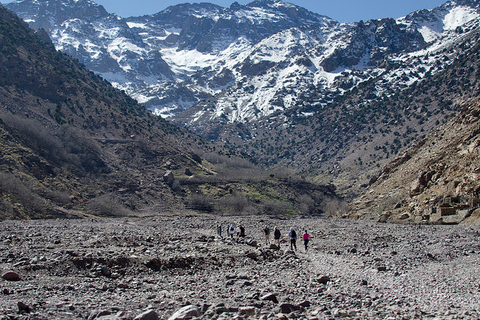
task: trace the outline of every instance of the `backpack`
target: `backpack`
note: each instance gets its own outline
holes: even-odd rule
[[[274,233],[274,234],[276,238],[280,238],[281,234],[279,230],[277,228]]]
[[[297,236],[295,230],[292,230],[290,235],[292,239],[293,238],[297,238],[295,237]]]

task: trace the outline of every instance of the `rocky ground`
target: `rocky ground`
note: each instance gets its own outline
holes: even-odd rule
[[[18,221],[0,221],[0,319],[185,319],[192,317],[203,319],[336,319],[340,318],[363,319],[476,319],[480,318],[480,234],[478,227],[460,226],[405,226],[362,221],[311,219],[285,219],[244,216],[217,217],[206,215],[161,215],[140,218]],[[247,237],[244,242],[216,237],[216,221],[225,225],[230,222],[245,225]],[[300,232],[307,228],[313,237],[307,254],[299,240],[297,252],[289,251],[285,236],[292,225]],[[278,226],[284,237],[279,250],[265,244],[262,234],[263,225]]]

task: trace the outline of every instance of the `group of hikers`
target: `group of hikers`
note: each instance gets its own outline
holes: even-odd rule
[[[245,230],[244,226],[240,225],[239,225],[235,228],[236,227],[232,224],[228,224],[226,227],[227,238],[228,237],[229,237],[233,239],[235,234],[236,234],[237,241],[240,238],[244,238],[245,236]],[[220,236],[218,237],[222,237],[222,226],[223,225],[219,224],[217,226],[217,234]]]
[[[244,226],[240,224],[236,227],[232,224],[228,224],[226,227],[226,236],[232,238],[236,235],[237,240],[245,238],[245,230]],[[296,242],[297,240],[297,235],[296,231],[292,228],[288,233],[288,237],[290,245],[290,249],[293,251],[297,250]],[[274,227],[273,232],[273,244],[280,247],[281,231],[276,227]],[[308,245],[311,237],[306,229],[301,238],[303,242],[305,248],[305,252],[309,251],[308,250]],[[271,231],[269,227],[265,225],[262,231],[265,238],[265,244],[270,246],[270,235]],[[222,225],[217,223],[217,235],[222,239]]]

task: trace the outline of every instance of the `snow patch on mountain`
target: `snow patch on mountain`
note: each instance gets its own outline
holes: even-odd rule
[[[219,60],[217,55],[209,54],[205,54],[200,52],[196,50],[184,50],[178,51],[173,48],[169,48],[162,50],[162,52],[164,59],[171,67],[174,72],[179,75],[188,75],[207,67],[216,64]]]
[[[456,28],[466,24],[467,23],[472,20],[477,19],[480,17],[479,13],[474,9],[470,7],[460,6],[462,7],[455,7],[444,17],[443,22],[444,26],[444,30],[455,30]]]

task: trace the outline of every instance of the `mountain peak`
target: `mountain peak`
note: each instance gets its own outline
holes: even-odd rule
[[[48,0],[44,1],[34,0],[19,0],[6,5],[9,9],[15,12],[25,20],[27,16],[31,20],[47,20],[52,18],[56,21],[50,21],[50,26],[68,19],[79,18],[85,19],[86,18],[90,21],[97,19],[106,17],[110,15],[103,6],[96,3],[91,0]]]
[[[285,15],[290,19],[307,21],[309,20],[313,23],[324,22],[325,18],[332,20],[325,16],[314,13],[302,7],[295,5],[291,3],[279,0],[256,0],[246,5],[246,7],[251,8],[258,8],[270,11],[270,10],[279,12]]]

